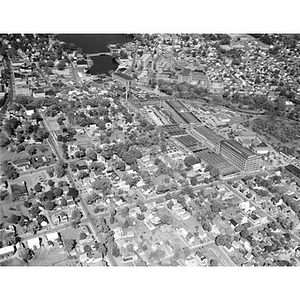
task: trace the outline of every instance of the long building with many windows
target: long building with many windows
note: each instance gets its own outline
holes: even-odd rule
[[[228,162],[235,166],[239,169],[246,172],[256,171],[260,169],[260,157],[252,151],[249,149],[244,147],[239,143],[236,141],[232,139],[229,139],[221,141],[220,146],[220,153],[224,158],[228,160]]]
[[[182,126],[186,128],[190,128],[196,125],[202,124],[201,123],[201,122],[195,115],[188,111],[188,110],[180,101],[176,100],[171,100],[173,101],[165,101],[164,103],[164,107],[166,111],[170,113],[177,124],[181,124]]]
[[[206,126],[199,126],[194,129],[192,129],[189,133],[198,140],[205,144],[206,146],[215,152],[219,154],[220,152],[220,143],[224,138],[216,133],[211,129]]]

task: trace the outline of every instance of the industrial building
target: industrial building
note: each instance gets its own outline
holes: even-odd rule
[[[171,101],[165,101],[164,103],[164,107],[166,111],[170,113],[177,124],[181,124],[184,128],[191,128],[194,126],[201,124],[201,122],[194,114],[190,113],[186,107],[179,101],[178,100],[175,100]]]
[[[211,129],[206,126],[198,126],[190,131],[189,133],[195,138],[200,141],[204,144],[210,149],[219,154],[220,152],[220,143],[224,138],[221,136],[217,134]]]
[[[239,169],[246,172],[256,171],[260,169],[260,157],[252,151],[249,149],[244,147],[239,143],[236,141],[232,139],[229,139],[221,141],[220,146],[220,154],[230,163],[235,166]]]

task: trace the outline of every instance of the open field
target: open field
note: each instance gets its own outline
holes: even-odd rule
[[[5,161],[12,161],[26,158],[30,158],[31,156],[26,150],[18,153],[16,152],[10,152],[3,148],[0,148],[0,164],[1,164]],[[47,142],[42,143],[44,144],[38,144],[34,146],[37,148],[37,155],[41,155],[46,157],[50,157],[52,155],[52,151],[50,147]],[[40,151],[40,149],[45,149],[46,151]]]
[[[21,260],[20,260],[17,258],[11,258],[13,259],[8,259],[10,260],[0,262],[0,266],[15,266],[17,267],[22,266]]]
[[[40,249],[33,251],[35,252],[35,256],[34,257],[29,263],[30,266],[53,266],[57,265],[70,266],[74,266],[76,265],[74,260],[72,259],[68,259],[68,253],[63,250],[65,249],[61,248],[58,248],[56,245],[53,249],[49,250],[43,247]]]
[[[91,138],[85,133],[77,133],[74,138],[77,140],[74,143],[74,144],[84,146],[86,147],[92,145]]]
[[[23,181],[26,181],[28,190],[33,189],[34,187],[38,182],[47,184],[48,176],[45,170],[40,172],[33,172],[29,174],[23,175],[12,181],[11,182],[11,183],[16,184],[22,184]]]
[[[0,149],[0,164],[1,164],[5,161],[13,161],[17,159],[20,159],[29,158],[30,156],[27,151],[23,151],[19,153],[15,152],[10,152],[5,149],[1,148]]]
[[[56,120],[57,120],[57,117],[44,117],[44,118],[48,125],[51,131],[55,131],[60,129],[60,125],[58,124]]]

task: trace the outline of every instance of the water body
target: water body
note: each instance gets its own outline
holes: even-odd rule
[[[82,48],[83,52],[87,54],[102,52],[109,52],[107,45],[110,44],[114,44],[118,43],[123,44],[129,42],[133,40],[133,36],[126,34],[62,34],[58,35],[58,40],[64,41],[68,43],[74,43],[78,47]],[[89,73],[93,75],[106,73],[108,75],[110,70],[117,70],[118,65],[112,57],[108,56],[97,56],[92,58],[94,64]]]

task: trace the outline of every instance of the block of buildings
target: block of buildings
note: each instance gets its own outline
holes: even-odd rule
[[[232,139],[229,139],[221,141],[220,146],[220,154],[230,163],[235,166],[240,170],[247,172],[249,172],[256,171],[260,169],[260,156],[259,156],[249,149],[244,147],[239,143],[236,141]]]

